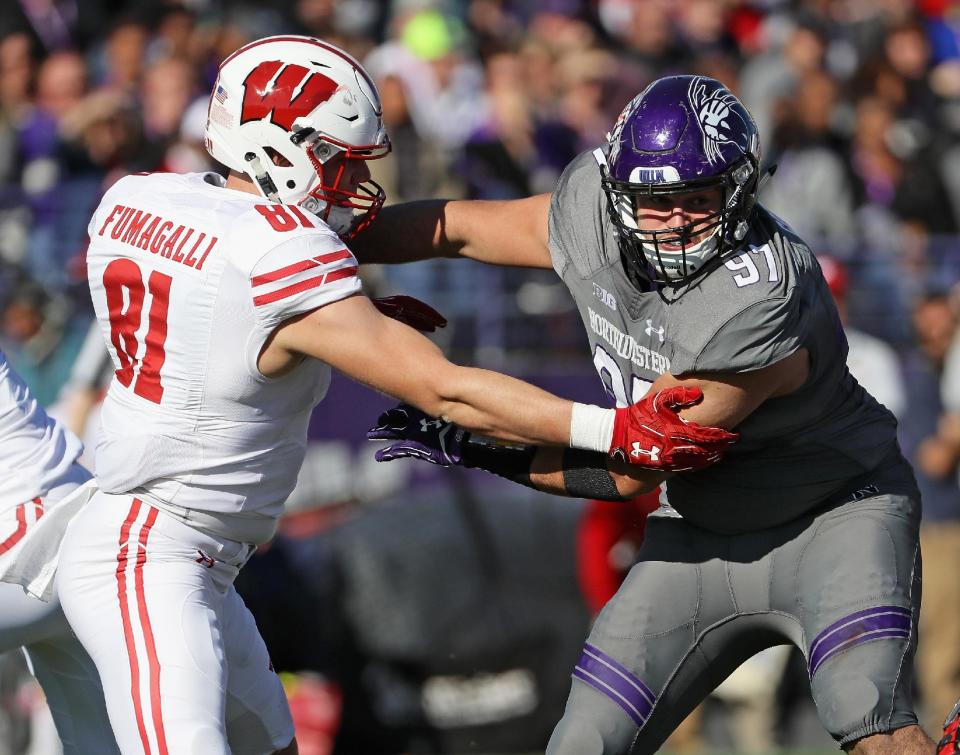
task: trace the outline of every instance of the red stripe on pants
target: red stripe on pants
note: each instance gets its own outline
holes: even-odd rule
[[[150,676],[150,691],[152,714],[160,755],[168,755],[161,710],[160,681],[160,666],[156,650],[155,640],[146,605],[143,578],[143,567],[147,559],[146,547],[149,533],[157,518],[157,509],[150,508],[145,522],[140,531],[139,540],[140,546],[134,571],[135,586],[139,617],[143,631],[148,660]]]
[[[17,528],[14,533],[4,540],[0,545],[0,554],[3,554],[15,546],[25,535],[27,528],[25,510],[25,504],[19,504],[16,510]]]
[[[146,731],[140,694],[139,671],[135,642],[127,603],[125,570],[127,566],[130,530],[139,513],[141,503],[139,499],[134,498],[131,508],[121,528],[119,541],[120,549],[117,557],[118,563],[116,571],[118,587],[118,598],[126,646],[131,672],[131,694],[138,728],[145,755],[152,755]]]

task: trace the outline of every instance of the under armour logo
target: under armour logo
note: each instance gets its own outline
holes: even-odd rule
[[[631,456],[635,458],[642,456],[648,456],[651,462],[655,462],[659,461],[659,453],[661,449],[655,445],[648,451],[644,449],[639,441],[634,441],[632,444]]]
[[[423,433],[427,433],[431,427],[432,429],[438,430],[444,425],[443,421],[439,420],[434,420],[420,419],[420,431]]]
[[[653,324],[652,319],[646,319],[647,327],[645,330],[646,336],[652,336],[655,332],[659,339],[660,343],[663,343],[665,339],[665,327],[654,328]]]
[[[212,568],[215,564],[215,560],[202,552],[201,550],[197,549],[198,557],[194,560],[198,563],[202,564],[208,568]]]

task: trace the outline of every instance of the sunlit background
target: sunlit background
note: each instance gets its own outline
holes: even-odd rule
[[[208,94],[219,60],[250,39],[278,33],[308,33],[337,43],[359,57],[379,84],[394,152],[371,165],[390,202],[437,196],[500,199],[550,191],[567,161],[599,143],[624,104],[653,78],[673,72],[715,76],[741,97],[761,127],[765,162],[780,166],[760,200],[787,220],[816,249],[846,318],[854,374],[901,420],[901,437],[924,489],[924,597],[917,691],[923,723],[933,734],[960,691],[960,487],[960,351],[955,344],[960,264],[960,3],[941,0],[317,0],[134,2],[115,0],[1,0],[0,24],[0,346],[40,400],[90,442],[97,432],[97,403],[112,372],[92,319],[84,267],[87,222],[105,189],[129,171],[217,171],[201,146]],[[529,753],[542,751],[568,691],[569,674],[594,611],[634,556],[638,515],[539,495],[482,475],[403,462],[377,466],[362,433],[390,402],[338,376],[310,426],[313,444],[279,537],[242,572],[239,585],[288,684],[302,755],[385,753]],[[439,308],[451,323],[436,339],[454,360],[505,370],[580,400],[606,400],[566,287],[549,271],[501,270],[458,260],[363,270],[369,294],[412,293]],[[692,716],[670,742],[671,752],[833,752],[809,702],[804,663],[795,653],[771,651],[744,666]],[[41,698],[18,653],[0,657],[0,753],[58,753]]]

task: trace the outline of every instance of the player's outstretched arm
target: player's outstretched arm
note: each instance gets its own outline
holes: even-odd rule
[[[523,199],[496,201],[464,200],[429,200],[398,204],[384,208],[371,225],[350,242],[351,250],[361,263],[401,263],[437,257],[465,257],[491,264],[550,269],[552,265],[548,245],[548,217],[551,194],[543,194]]]
[[[430,417],[413,406],[401,404],[379,415],[376,425],[366,432],[369,440],[392,442],[375,453],[376,461],[385,462],[406,458],[418,459],[442,466],[460,466],[487,471],[528,487],[558,495],[614,501],[626,500],[656,488],[670,474],[627,464],[602,453],[576,449],[526,445],[507,445],[471,435],[468,431],[450,422]]]
[[[367,432],[368,439],[391,441],[389,445],[376,451],[375,458],[382,462],[403,458],[413,458],[444,466],[460,466],[483,469],[524,485],[555,494],[617,501],[648,492],[661,483],[670,472],[698,470],[719,462],[723,452],[716,447],[707,453],[704,444],[707,437],[731,439],[737,437],[718,428],[704,427],[683,421],[678,414],[679,410],[697,404],[702,396],[697,389],[674,387],[651,393],[635,405],[618,411],[631,417],[630,423],[642,429],[632,435],[639,439],[612,455],[572,448],[539,447],[528,445],[506,445],[473,435],[465,429],[445,420],[432,417],[412,406],[401,404],[381,414],[376,425]]]
[[[433,343],[409,327],[382,315],[365,296],[353,295],[284,322],[270,336],[257,362],[264,375],[279,375],[293,368],[303,355],[323,360],[351,377],[423,410],[430,417],[442,417],[478,434],[524,444],[570,446],[581,449],[620,454],[628,462],[658,469],[686,468],[701,459],[712,459],[738,438],[721,430],[680,423],[675,411],[699,400],[699,392],[682,389],[660,395],[662,415],[649,411],[655,400],[618,410],[575,404],[512,377],[486,370],[452,365]]]
[[[570,426],[573,403],[508,376],[482,369],[457,366],[449,362],[436,345],[416,331],[378,312],[366,297],[357,295],[329,304],[279,326],[260,360],[273,357],[278,349],[290,354],[300,354],[322,360],[354,379],[415,406],[434,416],[444,416],[479,433],[515,442],[567,445],[570,439]]]

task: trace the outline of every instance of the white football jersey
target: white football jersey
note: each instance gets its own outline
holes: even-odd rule
[[[0,351],[0,512],[10,510],[37,497],[43,497],[69,472],[83,450],[79,439],[59,422],[48,416],[20,377],[10,366],[5,355]]]
[[[318,218],[296,206],[272,204],[256,195],[224,188],[222,177],[208,173],[131,175],[119,180],[105,195],[89,224],[88,277],[97,319],[116,368],[102,411],[102,433],[96,449],[95,475],[102,490],[111,493],[136,492],[150,500],[197,512],[213,512],[221,520],[275,520],[294,485],[303,459],[310,412],[327,391],[330,366],[310,358],[282,378],[268,379],[259,372],[256,362],[267,337],[284,320],[360,292],[356,260],[337,235]]]

